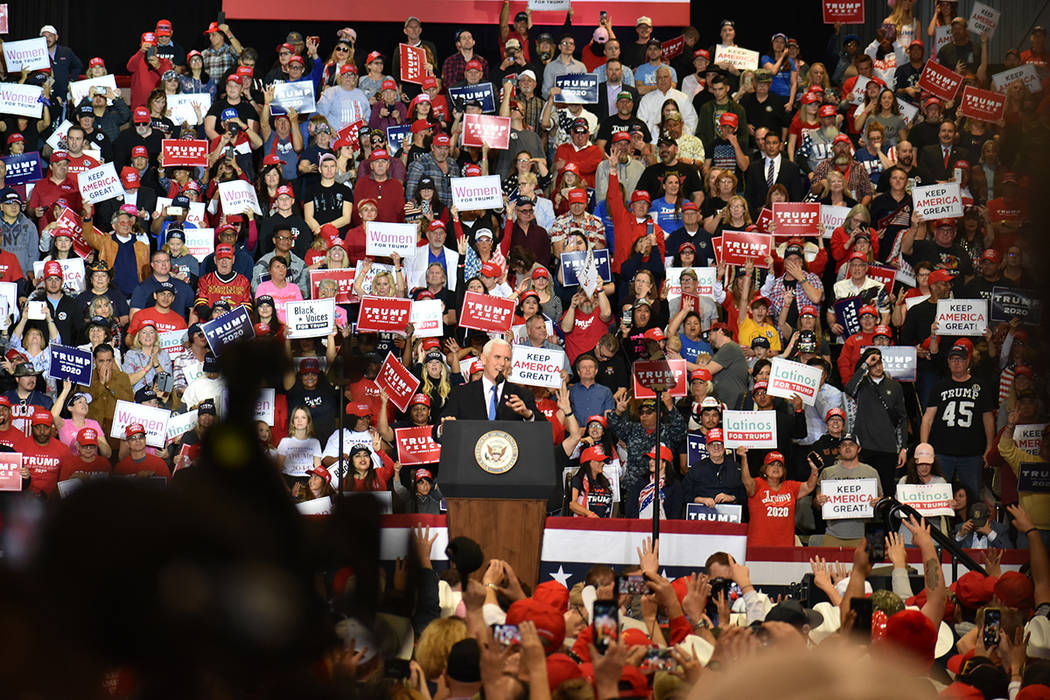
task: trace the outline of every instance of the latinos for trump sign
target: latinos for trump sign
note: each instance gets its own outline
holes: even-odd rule
[[[579,286],[579,274],[586,262],[587,251],[569,251],[561,254],[562,269],[565,281],[563,286]],[[593,250],[593,256],[599,275],[604,282],[612,282],[612,275],[608,249]]]
[[[755,267],[764,268],[768,267],[766,259],[771,253],[773,236],[769,234],[742,232],[738,231],[725,231],[721,239],[721,262],[731,265],[746,265],[747,261],[751,260]]]
[[[441,446],[432,439],[432,426],[426,425],[407,428],[398,428],[394,429],[398,460],[403,465],[415,465],[436,463],[440,461]]]
[[[555,78],[555,86],[561,89],[561,94],[557,96],[557,101],[568,104],[596,104],[598,100],[598,78],[596,74],[590,73],[560,75]]]
[[[400,67],[400,78],[402,82],[407,82],[417,84],[421,84],[426,75],[426,50],[421,46],[416,47],[401,43],[399,45]]]
[[[821,368],[807,365],[774,356],[769,377],[767,393],[772,396],[791,399],[794,394],[798,394],[804,404],[813,406],[820,387],[822,372]]]
[[[981,2],[975,2],[972,9],[967,25],[967,30],[980,36],[987,34],[990,39],[993,36],[998,25],[1001,12]]]
[[[918,87],[946,101],[954,100],[963,79],[961,75],[948,68],[931,60],[926,62],[926,66],[922,73],[918,82]]]
[[[821,494],[827,496],[829,500],[822,506],[822,515],[825,520],[846,519],[864,519],[873,517],[873,509],[871,505],[871,500],[878,497],[878,480],[874,478],[858,478],[856,479],[830,479],[822,480],[819,487]]]
[[[880,352],[885,373],[895,380],[912,382],[916,380],[917,362],[917,348],[913,346],[866,346],[861,349],[861,355],[869,347],[875,347]]]
[[[24,69],[29,72],[41,70],[49,70],[51,66],[51,61],[45,37],[24,40],[4,42],[3,47],[4,58],[8,73],[13,75],[20,72]]]
[[[536,386],[557,389],[562,386],[561,372],[565,363],[565,351],[558,349],[537,348],[527,345],[514,345],[512,351],[512,366],[509,378],[513,382],[526,386]]]
[[[49,373],[52,378],[68,381],[86,386],[91,384],[93,361],[92,351],[54,344],[50,346],[51,358]]]
[[[413,338],[441,337],[444,335],[443,320],[443,301],[436,299],[424,299],[411,302],[410,322],[413,327]]]
[[[951,516],[955,514],[951,504],[953,500],[952,485],[947,483],[930,483],[926,484],[898,484],[896,488],[896,499],[904,504],[912,507],[924,517]]]
[[[823,0],[822,4],[823,20],[825,24],[864,24],[864,0]]]
[[[7,156],[2,159],[6,165],[5,185],[19,185],[40,180],[43,176],[39,152],[33,152]]]
[[[208,142],[204,140],[164,139],[161,144],[161,164],[165,167],[187,166],[192,167],[208,167]]]
[[[996,123],[1003,118],[1005,106],[1005,95],[995,92],[983,90],[967,85],[963,89],[959,105],[959,114],[965,117],[987,122]]]
[[[386,332],[404,334],[411,312],[412,300],[386,297],[365,296],[361,299],[357,327],[358,333],[373,332],[371,333]]]
[[[470,147],[480,147],[487,146],[491,149],[507,149],[509,145],[510,131],[510,117],[479,114],[465,114],[463,118],[464,129],[463,134],[463,145]]]
[[[632,368],[632,392],[635,399],[656,398],[656,392],[649,387],[659,385],[671,387],[666,391],[673,397],[685,396],[688,391],[687,367],[685,359],[673,359],[664,361],[636,361]]]
[[[316,110],[313,80],[292,81],[294,82],[278,82],[274,84],[274,102],[284,111],[291,107],[299,114],[312,113]]]
[[[250,315],[245,307],[240,306],[226,313],[201,325],[201,329],[204,333],[213,354],[219,357],[226,347],[241,339],[250,339],[255,337],[254,327]]]
[[[775,449],[777,445],[776,418],[776,411],[736,411],[728,410],[723,412],[723,428],[724,446],[728,449],[734,449],[738,447],[761,449]]]
[[[335,331],[335,298],[330,298],[316,300],[288,301],[285,306],[287,337],[292,339],[299,338],[326,337]]]
[[[420,384],[420,380],[413,374],[390,352],[384,361],[375,379],[376,384],[387,393],[390,401],[402,412],[407,410],[410,399]]]
[[[511,329],[514,314],[515,302],[511,299],[506,299],[490,295],[466,291],[460,315],[459,326],[487,332],[506,333]]]
[[[449,97],[453,107],[462,110],[464,103],[477,100],[481,105],[483,113],[494,113],[496,106],[495,95],[492,83],[485,82],[474,85],[467,85],[448,88]]]
[[[146,444],[152,447],[161,448],[165,446],[167,437],[167,424],[171,412],[166,409],[157,408],[117,399],[114,411],[112,424],[109,437],[125,440],[125,428],[132,423],[141,423],[146,430]]]
[[[500,180],[500,176],[496,175],[455,178],[449,179],[452,192],[453,204],[461,211],[469,211],[491,209],[500,209],[503,205],[503,195]]]
[[[759,52],[746,49],[739,46],[732,46],[717,44],[715,53],[714,64],[719,65],[727,63],[740,70],[756,70],[759,66]]]
[[[821,216],[821,205],[817,203],[787,202],[775,202],[772,207],[773,221],[776,225],[776,229],[774,233],[775,237],[814,236],[819,235],[819,227]]]
[[[913,209],[919,211],[925,221],[930,221],[935,219],[959,217],[963,216],[963,209],[959,184],[954,182],[914,187],[912,191]]]
[[[81,173],[77,178],[78,187],[84,200],[93,203],[101,202],[124,194],[124,189],[112,163],[106,163]]]
[[[258,200],[257,194],[253,186],[247,181],[237,179],[218,183],[221,206],[225,214],[241,214],[250,209],[258,216],[263,216]]]
[[[393,252],[404,258],[409,258],[413,256],[416,250],[418,238],[418,229],[415,224],[372,221],[366,221],[365,225],[366,241],[366,255],[378,257],[390,257]]]
[[[937,308],[935,321],[938,325],[937,332],[938,336],[979,336],[983,334],[988,325],[988,301],[983,299],[942,299],[937,302]]]

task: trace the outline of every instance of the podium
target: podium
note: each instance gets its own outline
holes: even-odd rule
[[[479,543],[486,561],[494,558],[508,561],[522,580],[534,586],[538,578],[543,529],[548,497],[556,486],[554,471],[554,448],[550,425],[545,421],[531,422],[471,420],[457,420],[444,423],[441,440],[440,483],[448,504],[449,539],[464,535]],[[476,574],[479,578],[484,572],[484,566]]]

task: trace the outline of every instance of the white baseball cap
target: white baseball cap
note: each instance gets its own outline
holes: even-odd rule
[[[523,77],[528,77],[534,80],[537,80],[535,73],[531,69],[527,69],[518,74],[519,79]]]
[[[58,32],[56,28],[52,25],[45,25],[40,29],[39,36],[43,36],[46,33],[51,33],[57,36]]]

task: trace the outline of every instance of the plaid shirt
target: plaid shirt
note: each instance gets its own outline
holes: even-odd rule
[[[449,157],[446,161],[448,169],[447,174],[440,169],[432,154],[428,153],[413,161],[408,167],[406,175],[405,192],[406,200],[413,199],[416,195],[419,181],[424,177],[429,177],[433,179],[439,196],[442,202],[452,202],[450,179],[456,177],[460,177],[460,167],[458,163]]]
[[[846,171],[847,188],[855,199],[859,201],[866,197],[873,196],[872,184],[868,172],[861,163],[851,158]],[[823,180],[834,167],[834,158],[832,157],[820,163],[814,171],[814,180]]]
[[[772,275],[767,275],[767,280],[759,292],[770,299],[770,317],[775,324],[784,306],[785,295],[784,276],[774,278]],[[821,302],[812,302],[800,284],[797,284],[794,291],[794,304],[800,313],[802,306],[808,305],[819,307]],[[806,271],[803,278],[820,292],[823,298],[823,285],[819,277],[813,273]]]
[[[238,55],[228,43],[224,43],[221,48],[217,50],[210,46],[202,52],[203,68],[215,81],[221,80],[224,75],[236,65],[238,59]]]
[[[604,224],[601,219],[592,214],[585,212],[582,221],[576,223],[572,214],[568,213],[558,216],[550,230],[551,242],[563,242],[570,232],[576,230],[582,231],[594,249],[604,249],[606,245]]]
[[[443,61],[441,72],[441,76],[445,90],[458,83],[463,82],[466,63],[470,59],[465,59],[461,52],[457,51]],[[483,75],[482,82],[488,80],[489,68],[487,59],[474,52],[472,59],[481,62]]]
[[[530,98],[524,98],[520,96],[516,98],[522,105],[523,109],[523,121],[529,126],[539,135],[541,132],[540,123],[545,101],[535,95]]]

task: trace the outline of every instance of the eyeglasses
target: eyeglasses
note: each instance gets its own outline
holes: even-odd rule
[[[530,208],[520,208],[517,210],[521,213],[526,214],[532,214],[534,209]]]
[[[344,52],[344,53],[349,51],[349,49],[345,47],[336,47],[335,50],[337,52]]]
[[[284,235],[286,236],[277,236],[277,240],[292,240],[292,236],[288,235]]]
[[[575,42],[571,40],[565,40],[559,43],[563,46],[570,45],[574,45]]]

